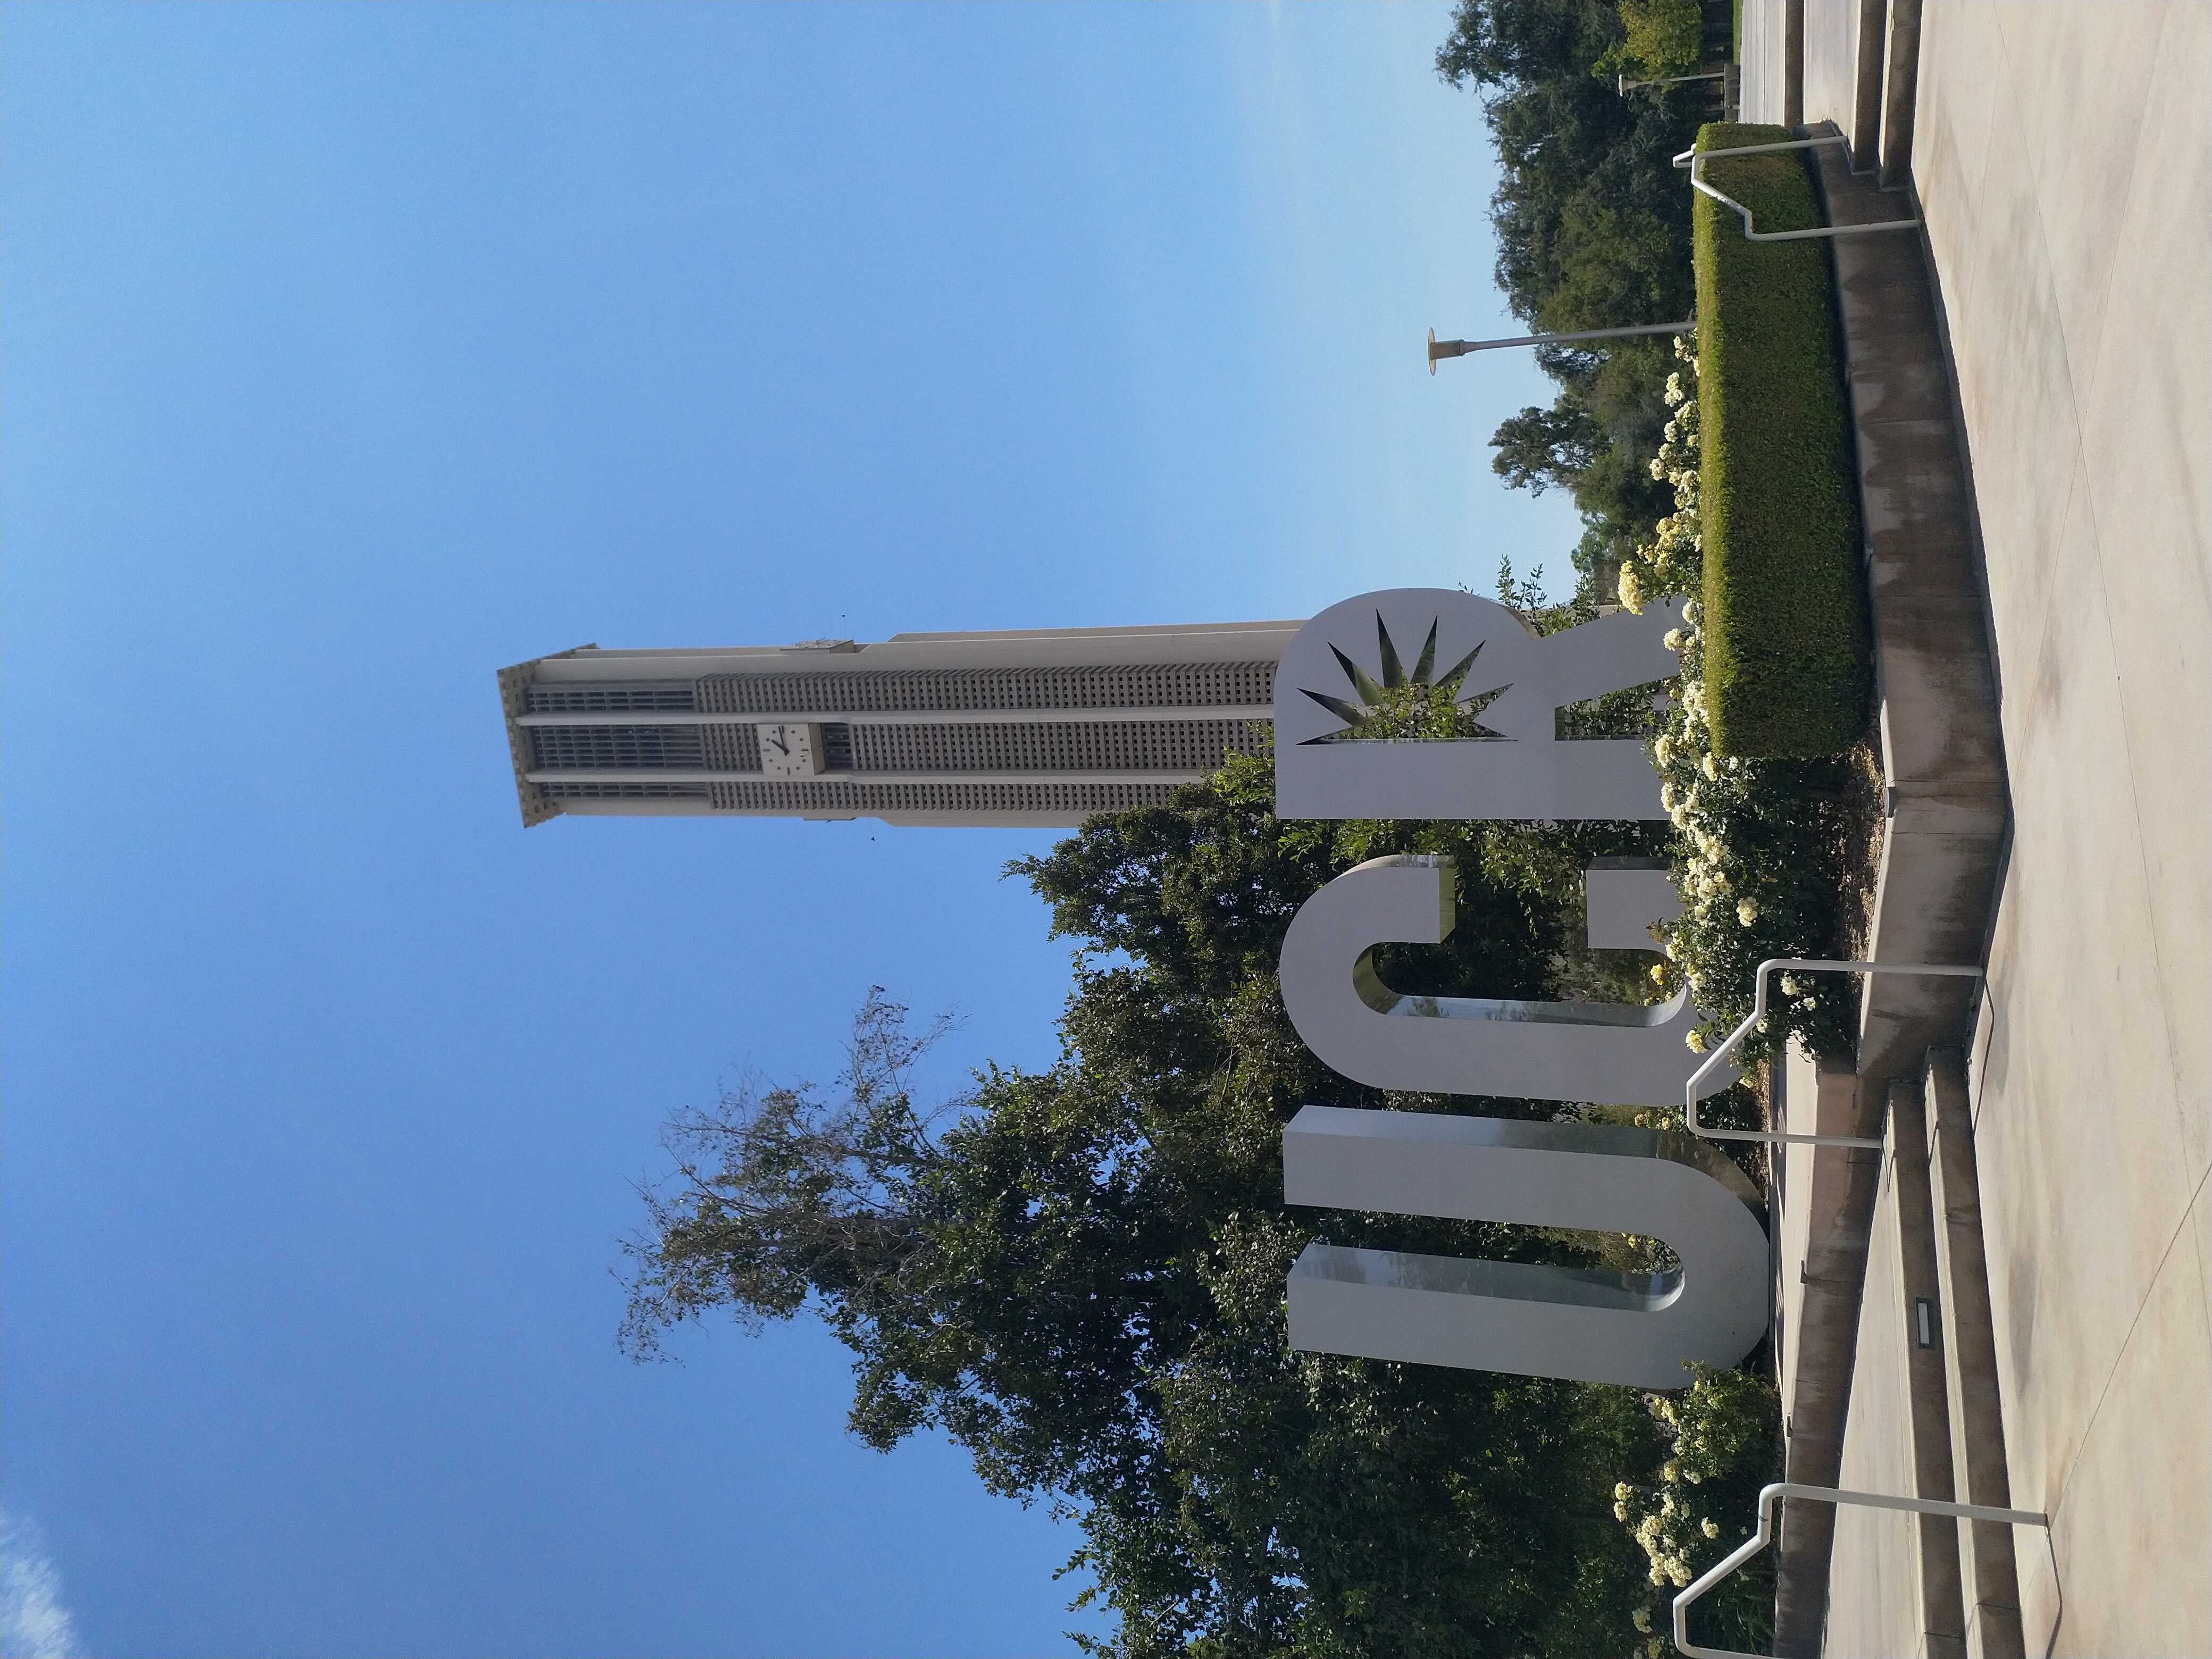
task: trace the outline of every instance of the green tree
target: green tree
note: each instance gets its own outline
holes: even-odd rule
[[[1704,43],[1703,19],[1698,0],[1620,0],[1617,9],[1624,27],[1624,38],[1593,66],[1593,74],[1601,80],[1624,75],[1632,77],[1661,77],[1693,73],[1699,67]]]
[[[1497,825],[1287,823],[1273,817],[1271,767],[1258,757],[1164,808],[1099,817],[1048,855],[1017,863],[1079,949],[1060,1062],[1042,1073],[987,1068],[967,1094],[933,1111],[915,1101],[910,1069],[926,1040],[879,992],[863,1008],[837,1089],[747,1087],[669,1126],[672,1176],[646,1194],[649,1224],[635,1241],[627,1346],[650,1354],[671,1325],[719,1310],[750,1322],[815,1310],[854,1353],[854,1431],[878,1448],[933,1424],[960,1440],[994,1491],[1064,1504],[1085,1528],[1080,1562],[1119,1620],[1103,1651],[1128,1656],[1612,1655],[1648,1592],[1644,1553],[1613,1515],[1618,1479],[1650,1480],[1659,1452],[1647,1414],[1629,1391],[1292,1352],[1284,1341],[1283,1275],[1308,1240],[1498,1258],[1594,1262],[1590,1249],[1529,1230],[1425,1218],[1291,1211],[1281,1203],[1280,1127],[1305,1102],[1525,1115],[1554,1109],[1530,1103],[1384,1095],[1328,1072],[1288,1026],[1273,976],[1284,930],[1303,899],[1350,864],[1389,851],[1452,853],[1461,863],[1460,926],[1447,946],[1398,951],[1384,969],[1407,990],[1553,995],[1570,958],[1557,872],[1589,852],[1639,850],[1648,829],[1581,825],[1578,843],[1547,850]]]
[[[1491,442],[1497,452],[1492,469],[1513,488],[1524,488],[1540,495],[1549,487],[1563,487],[1570,489],[1610,447],[1603,427],[1582,406],[1563,403],[1548,409],[1528,405],[1501,423]]]
[[[1591,69],[1628,42],[1620,9],[1603,0],[1462,0],[1435,63],[1443,79],[1478,91],[1499,158],[1502,180],[1490,206],[1499,248],[1495,275],[1515,313],[1536,331],[1557,332],[1688,319],[1693,305],[1687,185],[1671,157],[1691,145],[1709,94],[1695,88],[1644,90],[1624,99]],[[1551,410],[1524,410],[1498,429],[1493,468],[1516,487],[1565,487],[1595,533],[1575,555],[1578,570],[1593,578],[1610,550],[1632,544],[1672,508],[1668,489],[1648,472],[1667,417],[1661,394],[1673,364],[1664,341],[1629,341],[1597,351],[1542,349],[1537,359],[1562,388]]]

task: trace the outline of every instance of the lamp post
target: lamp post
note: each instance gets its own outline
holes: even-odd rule
[[[1690,75],[1629,81],[1625,76],[1617,77],[1617,94],[1624,96],[1628,89],[1714,79],[1726,79],[1726,70]]]
[[[1692,320],[1477,341],[1437,340],[1432,328],[1428,331],[1428,371],[1433,377],[1438,360],[1460,356],[1472,352],[1511,347],[1568,343],[1580,341],[1686,331],[1695,327]]]

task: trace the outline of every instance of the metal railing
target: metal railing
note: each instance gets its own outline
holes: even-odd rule
[[[1706,1647],[1692,1643],[1686,1634],[1689,1607],[1771,1542],[1776,1506],[1784,1497],[1954,1517],[1967,1520],[2049,1527],[2046,1513],[1828,1488],[1784,1481],[1766,1485],[1759,1494],[1756,1534],[1677,1595],[1673,1602],[1673,1638],[1677,1650],[1692,1659],[1764,1659],[1739,1650]]]
[[[1753,227],[1752,213],[1744,204],[1718,190],[1703,177],[1702,165],[1711,159],[1803,149],[1837,143],[1848,146],[1847,138],[1838,133],[1807,139],[1698,151],[1689,149],[1672,158],[1676,169],[1688,168],[1692,187],[1733,210],[1742,220],[1746,239],[1757,243],[1832,238],[1861,234],[1918,228],[1922,221],[1917,217],[1859,224],[1825,226],[1792,231],[1759,233]]]
[[[1754,975],[1754,1004],[1752,1012],[1691,1076],[1686,1085],[1686,1122],[1692,1133],[1707,1139],[1875,1149],[1884,1146],[1881,1138],[1787,1133],[1778,1130],[1731,1130],[1701,1125],[1698,1116],[1698,1087],[1766,1018],[1768,975],[1774,971],[1847,971],[1981,979],[1984,970],[1978,966],[1879,963],[1828,959],[1771,958],[1759,963]]]

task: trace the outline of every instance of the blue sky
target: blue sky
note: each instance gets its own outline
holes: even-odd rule
[[[683,1366],[634,1367],[615,1352],[617,1250],[664,1115],[745,1071],[823,1078],[868,985],[967,1017],[934,1070],[1051,1060],[1067,963],[1036,899],[995,872],[1044,836],[848,825],[586,818],[520,829],[492,685],[495,667],[565,647],[773,642],[827,634],[1297,617],[1375,586],[1492,582],[1500,552],[1563,573],[1577,528],[1565,503],[1503,491],[1482,441],[1501,415],[1549,394],[1516,353],[1421,369],[1422,335],[1507,333],[1484,212],[1495,177],[1476,102],[1433,77],[1444,9],[10,6],[0,16],[0,501],[4,881],[0,883],[1,1492],[10,1583],[41,1585],[54,1644],[100,1655],[1006,1656],[1067,1653],[1070,1528],[984,1493],[956,1448],[924,1439],[883,1457],[847,1438],[842,1352],[811,1325],[682,1339]]]

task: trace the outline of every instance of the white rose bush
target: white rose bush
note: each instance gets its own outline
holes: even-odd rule
[[[1781,1476],[1778,1448],[1779,1400],[1768,1381],[1746,1372],[1693,1364],[1692,1386],[1674,1395],[1648,1394],[1644,1402],[1668,1449],[1650,1483],[1619,1482],[1613,1489],[1615,1518],[1629,1528],[1647,1557],[1653,1601],[1634,1621],[1638,1632],[1670,1627],[1672,1598],[1754,1530],[1756,1495],[1764,1483]],[[1747,1564],[1698,1605],[1699,1640],[1761,1651],[1771,1633],[1773,1588],[1771,1560],[1763,1556]]]
[[[1839,956],[1845,847],[1852,829],[1842,797],[1849,765],[1844,758],[1773,760],[1730,757],[1716,750],[1704,686],[1705,621],[1702,598],[1665,599],[1663,595],[1702,595],[1698,407],[1694,349],[1677,339],[1678,368],[1664,394],[1674,411],[1653,473],[1673,485],[1675,510],[1622,563],[1619,598],[1632,610],[1660,601],[1681,607],[1664,641],[1680,659],[1680,678],[1648,742],[1671,826],[1668,861],[1683,912],[1659,933],[1662,959],[1649,971],[1656,994],[1689,989],[1708,1017],[1686,1039],[1692,1055],[1709,1053],[1751,1012],[1754,967],[1766,957]],[[1645,1553],[1652,1600],[1636,1635],[1668,1629],[1671,1598],[1751,1532],[1759,1486],[1779,1475],[1778,1401],[1771,1382],[1751,1371],[1694,1367],[1692,1386],[1675,1395],[1647,1395],[1645,1403],[1668,1448],[1645,1482],[1622,1481],[1613,1488],[1613,1513]],[[1852,1042],[1856,991],[1843,975],[1788,974],[1770,987],[1769,1018],[1745,1041],[1747,1063],[1773,1055],[1794,1031],[1818,1053],[1849,1054]],[[1764,1557],[1749,1564],[1699,1607],[1699,1639],[1762,1651],[1771,1632],[1772,1564]],[[1741,1087],[1710,1103],[1711,1119],[1743,1127],[1756,1123],[1756,1104]],[[1680,1123],[1680,1108],[1639,1113],[1636,1121],[1657,1127]]]

